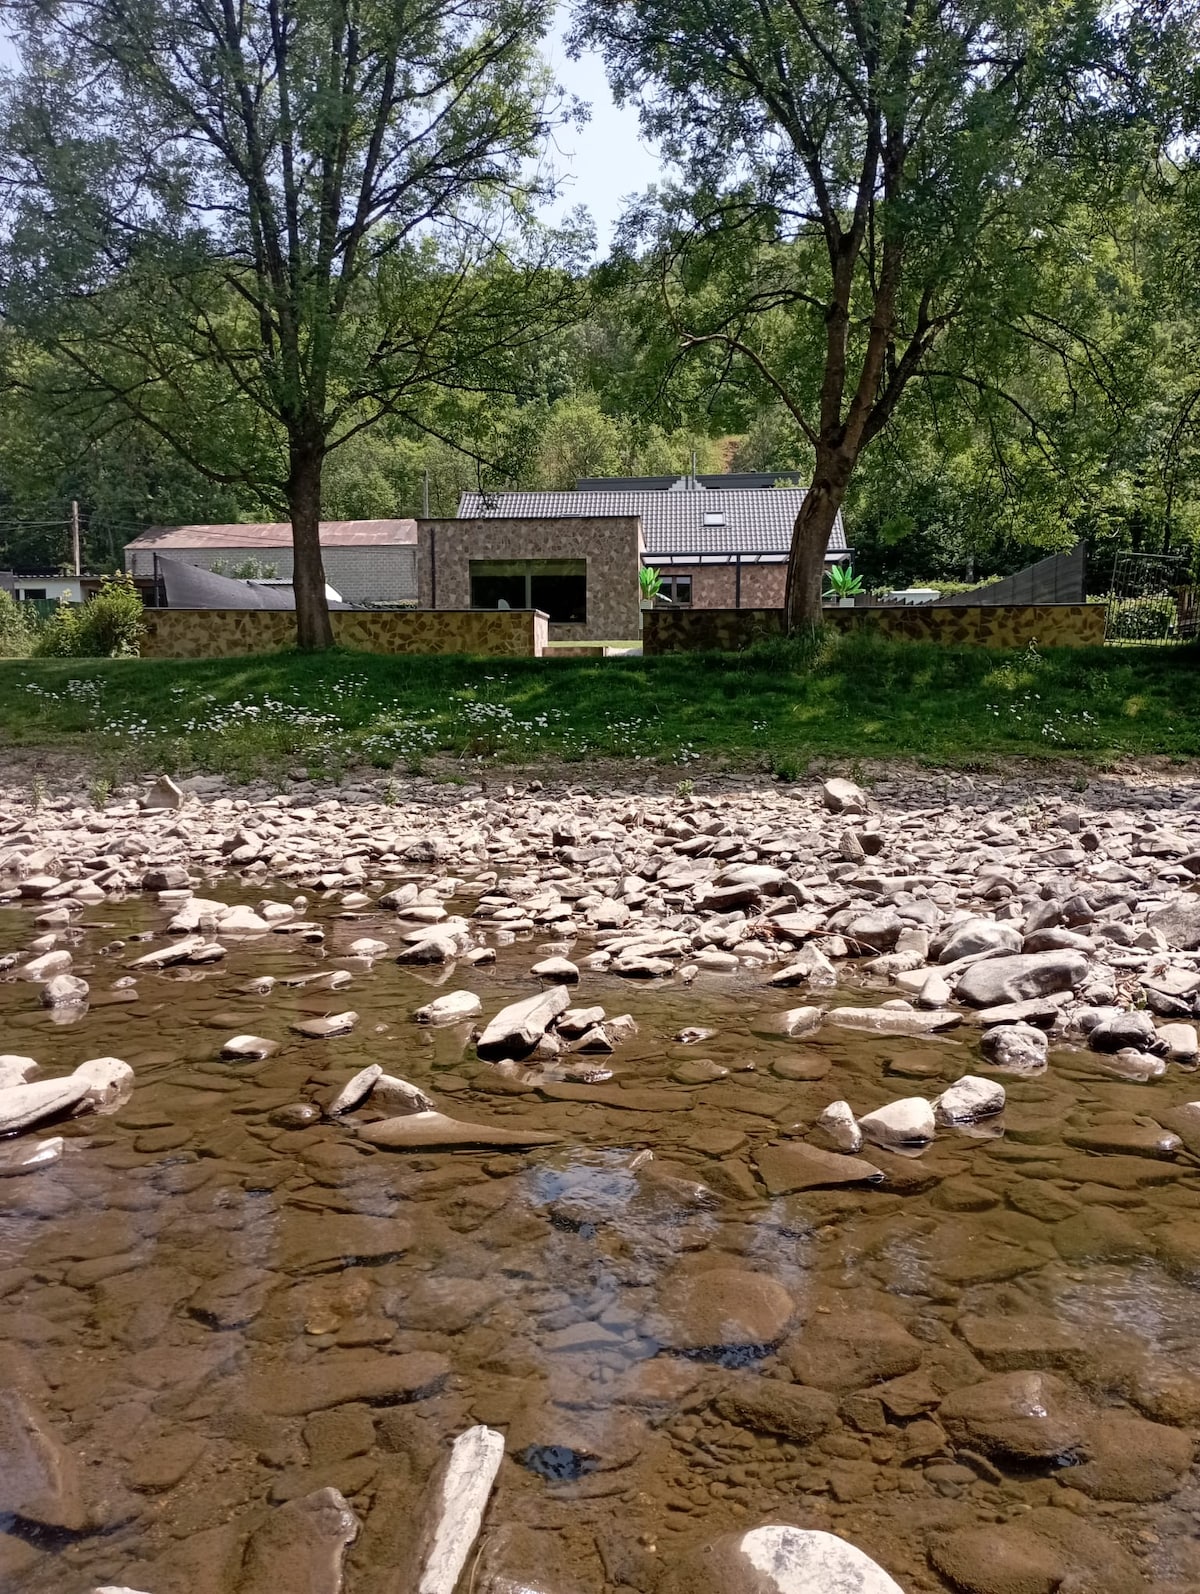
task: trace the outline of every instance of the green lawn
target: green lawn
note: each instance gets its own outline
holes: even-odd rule
[[[344,652],[315,656],[283,654],[204,662],[45,660],[0,662],[0,747],[78,749],[114,779],[150,770],[334,774],[358,763],[412,772],[453,758],[525,765],[544,757],[582,763],[598,758],[651,759],[680,768],[716,760],[793,777],[815,756],[865,760],[894,757],[952,766],[985,766],[1006,755],[1103,759],[1124,755],[1200,756],[1200,649],[1136,648],[996,652],[833,635],[814,641],[768,643],[743,654],[595,660],[475,660],[458,657],[392,658]]]

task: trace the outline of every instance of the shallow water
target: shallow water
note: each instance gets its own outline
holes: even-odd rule
[[[615,1052],[607,1085],[534,1093],[475,1060],[466,1027],[426,1031],[410,1015],[440,989],[478,991],[486,1016],[533,989],[534,938],[500,948],[497,966],[434,976],[343,955],[357,936],[396,937],[394,917],[319,907],[323,947],[280,935],[228,942],[224,964],[140,975],[132,1002],[110,988],[142,950],[128,935],[164,926],[168,910],[138,899],[85,915],[74,957],[96,1000],[78,1023],[56,1023],[28,983],[0,982],[1,1049],[36,1056],[49,1074],[101,1055],[123,1056],[137,1072],[133,1098],[113,1116],[75,1119],[59,1164],[0,1184],[0,1330],[12,1378],[30,1388],[82,1470],[88,1530],[49,1532],[0,1518],[0,1585],[12,1594],[60,1594],[116,1582],[158,1594],[219,1594],[239,1588],[240,1541],[269,1507],[333,1483],[364,1523],[346,1562],[348,1594],[401,1594],[432,1472],[452,1435],[477,1420],[505,1429],[509,1449],[485,1527],[483,1558],[559,1594],[649,1589],[682,1546],[767,1519],[833,1529],[875,1556],[909,1591],[946,1588],[927,1556],[936,1535],[1065,1507],[1091,1535],[1098,1566],[1079,1588],[1126,1587],[1139,1568],[1151,1584],[1200,1585],[1193,1474],[1166,1500],[1097,1499],[1073,1486],[1077,1453],[1030,1465],[955,1447],[935,1424],[938,1397],[1009,1367],[1048,1366],[1078,1383],[1096,1413],[1131,1411],[1177,1425],[1200,1423],[1200,1342],[1192,1277],[1200,1279],[1200,1180],[1196,1163],[1089,1154],[1067,1142],[1088,1126],[1124,1124],[1200,1095],[1194,1075],[1137,1086],[1098,1076],[1078,1054],[1054,1053],[1044,1076],[1006,1079],[1010,1107],[986,1132],[945,1130],[920,1158],[876,1156],[887,1183],[766,1197],[752,1179],[753,1153],[844,1096],[860,1113],[901,1095],[929,1095],[980,1065],[973,1030],[913,1041],[827,1030],[817,1043],[769,1039],[755,1025],[798,999],[762,989],[752,974],[701,976],[692,988],[585,973],[577,1001],[635,1015],[640,1031]],[[278,1108],[322,1095],[372,1061],[424,1087],[442,1110],[470,1120],[558,1132],[560,1144],[531,1152],[388,1152],[356,1141],[351,1120],[293,1129],[271,1122]],[[789,1291],[797,1311],[781,1342],[694,1349],[680,1329],[693,1276],[719,1269],[767,1273]],[[838,1401],[841,1423],[806,1445],[721,1419],[710,1402],[736,1370],[819,1385]],[[253,976],[314,973],[351,968],[345,991],[277,986],[264,998],[238,992]],[[1018,1319],[1060,1325],[1054,1343],[997,1350],[986,1326]],[[315,1042],[289,1032],[298,1018],[350,1008],[360,1015],[352,1034]],[[239,1032],[282,1043],[264,1062],[220,1062],[221,1042]],[[32,913],[0,908],[0,953],[29,943]],[[700,1058],[730,1071],[699,1088],[673,1082],[673,1071]],[[771,1066],[802,1057],[829,1069],[812,1083],[778,1078]],[[716,1032],[695,1046],[670,1037],[696,1023]],[[871,1313],[908,1330],[893,1343]]]

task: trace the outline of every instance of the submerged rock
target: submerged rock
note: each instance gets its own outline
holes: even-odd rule
[[[958,1443],[970,1445],[989,1455],[1021,1461],[1053,1461],[1080,1448],[1087,1428],[1087,1413],[1077,1392],[1056,1375],[1038,1371],[1020,1371],[997,1376],[954,1392],[942,1402],[938,1415],[949,1436]]]
[[[86,1525],[87,1517],[82,1498],[79,1473],[75,1458],[57,1437],[43,1413],[19,1391],[0,1388],[0,1517],[9,1516],[32,1527],[79,1533]]]
[[[42,1141],[19,1143],[13,1146],[0,1146],[0,1178],[30,1173],[51,1165],[61,1158],[65,1142],[60,1135]]]
[[[771,1196],[812,1189],[864,1183],[871,1184],[882,1183],[884,1173],[866,1159],[824,1150],[801,1142],[764,1147],[755,1154],[755,1162]]]
[[[534,1130],[525,1130],[461,1121],[435,1111],[420,1111],[358,1128],[358,1137],[370,1144],[390,1149],[414,1149],[465,1146],[535,1146],[555,1144],[561,1139],[560,1135]]]
[[[669,1570],[660,1588],[662,1594],[904,1594],[900,1586],[866,1555],[850,1543],[828,1532],[770,1525],[720,1538],[702,1548],[684,1554]]]
[[[654,1325],[655,1338],[675,1350],[713,1352],[727,1348],[768,1346],[780,1341],[795,1311],[793,1300],[783,1286],[766,1274],[724,1267],[693,1274],[676,1275],[664,1281]]]
[[[349,1033],[358,1021],[358,1013],[353,1011],[347,1011],[339,1014],[302,1020],[291,1025],[292,1030],[308,1038],[318,1039],[329,1038]]]
[[[290,1590],[300,1594],[340,1594],[343,1581],[342,1564],[346,1548],[356,1538],[360,1524],[344,1497],[335,1488],[327,1487],[278,1507],[250,1537],[235,1586],[237,1594],[281,1594]]]
[[[1048,1040],[1044,1031],[1026,1023],[998,1024],[986,1030],[980,1041],[980,1049],[983,1056],[995,1068],[1016,1074],[1029,1075],[1043,1071],[1046,1066],[1048,1051]]]

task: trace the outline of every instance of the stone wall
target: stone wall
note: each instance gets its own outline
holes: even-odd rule
[[[675,564],[656,566],[664,576],[692,576],[692,607],[701,609],[764,608],[783,607],[786,586],[786,563],[770,564],[742,563],[739,605],[737,567],[733,564],[684,565]]]
[[[547,617],[537,611],[461,611],[379,610],[332,612],[331,619],[336,645],[349,649],[380,654],[465,654],[489,657],[529,657],[542,655],[547,641]],[[233,657],[285,650],[295,645],[295,614],[290,611],[238,610],[158,610],[146,610],[142,657],[166,659]]]
[[[585,624],[550,623],[549,639],[564,642],[636,641],[639,633],[640,520],[635,516],[546,518],[490,518],[418,521],[418,588],[420,609],[469,609],[471,599],[469,565],[471,560],[584,559],[587,567],[587,620]]]
[[[949,606],[825,608],[825,622],[842,629],[867,630],[891,639],[934,642],[949,646],[1018,647],[1034,641],[1042,647],[1102,645],[1104,638],[1106,607],[1102,604],[1066,604],[1038,606]],[[693,610],[656,610],[646,613],[643,643],[645,654],[703,651],[737,651],[758,640],[783,633],[783,612],[781,608]]]

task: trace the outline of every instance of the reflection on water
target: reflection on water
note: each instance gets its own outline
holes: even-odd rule
[[[880,1154],[887,1182],[764,1197],[753,1153],[799,1134],[838,1096],[862,1113],[900,1094],[933,1094],[980,1062],[966,1032],[935,1043],[836,1030],[816,1043],[772,1038],[760,1021],[788,1004],[745,977],[658,988],[587,974],[578,999],[635,1015],[639,1033],[601,1061],[613,1078],[580,1086],[557,1068],[546,1091],[475,1060],[466,1028],[424,1029],[410,1015],[440,990],[476,990],[488,1015],[532,987],[533,944],[503,947],[496,967],[426,973],[342,954],[355,938],[396,935],[388,915],[324,916],[325,947],[276,936],[229,944],[225,964],[142,973],[122,990],[131,931],[162,928],[162,910],[140,902],[105,907],[73,950],[97,1000],[75,1023],[61,1025],[25,983],[0,983],[4,1050],[35,1056],[50,1074],[103,1054],[130,1061],[138,1086],[117,1114],[71,1121],[61,1163],[0,1184],[0,1384],[33,1403],[50,1432],[49,1498],[33,1508],[0,1479],[0,1587],[15,1594],[69,1594],[112,1582],[163,1594],[237,1591],[244,1538],[271,1511],[328,1483],[344,1492],[364,1526],[346,1562],[349,1594],[395,1594],[433,1469],[453,1434],[479,1420],[505,1429],[509,1454],[488,1519],[483,1558],[556,1594],[650,1590],[679,1546],[770,1518],[833,1529],[863,1546],[913,1592],[947,1587],[927,1557],[935,1536],[1065,1506],[1118,1558],[1087,1587],[1129,1587],[1129,1566],[1158,1582],[1197,1583],[1190,1476],[1156,1501],[1087,1494],[1053,1462],[1027,1465],[950,1440],[936,1419],[943,1395],[1013,1369],[1050,1368],[1098,1412],[1138,1413],[1185,1429],[1200,1421],[1200,1347],[1187,1247],[1200,1259],[1200,1180],[1190,1157],[1148,1176],[1072,1149],[1062,1131],[1131,1120],[1197,1094],[1184,1074],[1144,1087],[1054,1066],[1039,1079],[1008,1078],[1010,1133],[946,1131],[917,1159]],[[305,1121],[295,1103],[327,1103],[353,1071],[373,1061],[425,1088],[441,1110],[478,1123],[553,1131],[560,1141],[542,1151],[380,1152],[355,1139],[353,1122]],[[776,1408],[798,1378],[821,1390],[830,1415],[810,1439]],[[360,1016],[350,1035],[306,1041],[290,1028],[301,1018],[350,1009]],[[279,1043],[263,1060],[223,1063],[219,1047],[235,1033]],[[0,952],[28,944],[29,916],[0,909]],[[298,978],[348,968],[342,990]],[[669,1039],[688,1024],[714,1031],[690,1046]],[[783,1314],[763,1275],[791,1297]]]

